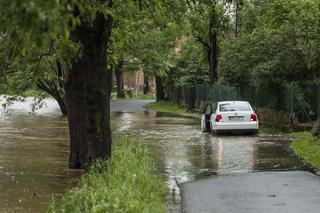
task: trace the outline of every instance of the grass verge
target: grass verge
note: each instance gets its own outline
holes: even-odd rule
[[[182,107],[180,107],[171,102],[167,101],[159,101],[161,102],[156,102],[150,103],[146,105],[146,108],[154,110],[160,112],[165,112],[172,113],[180,115],[187,116],[195,117],[200,119],[201,114],[197,112],[193,113],[191,113],[187,112],[186,108]]]
[[[285,134],[284,132],[275,127],[272,127],[264,125],[264,123],[260,121],[259,122],[259,129],[260,129],[259,131],[264,134]]]
[[[296,132],[298,133],[294,133],[290,134],[295,138],[293,142],[290,146],[293,151],[299,156],[309,163],[319,171],[320,169],[320,138],[314,137],[311,133],[307,132]]]
[[[151,93],[143,94],[143,92],[133,93],[126,93],[125,98],[117,98],[117,94],[116,92],[112,92],[111,95],[111,100],[115,101],[118,100],[130,99],[137,100],[137,99],[144,100],[154,100],[155,98],[155,94]]]
[[[58,201],[54,201],[49,208],[47,212],[111,212],[115,213],[119,212],[165,212],[165,197],[167,190],[163,180],[157,174],[154,165],[153,159],[147,148],[128,136],[115,135],[114,140],[114,145],[111,160],[105,161],[98,161],[93,164],[85,175],[81,179],[78,186],[70,190],[65,194]]]

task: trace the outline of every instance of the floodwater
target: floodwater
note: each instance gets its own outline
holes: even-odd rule
[[[213,136],[205,133],[201,133],[197,119],[184,117],[179,117],[164,113],[159,113],[151,111],[135,110],[137,112],[112,112],[112,118],[116,125],[116,131],[125,134],[129,133],[134,135],[150,148],[156,159],[156,166],[170,189],[170,193],[167,197],[168,207],[168,212],[180,212],[180,199],[178,183],[204,178],[214,175],[222,175],[231,173],[278,170],[302,170],[307,169],[288,148],[288,141],[282,136]],[[45,212],[52,199],[52,196],[61,194],[74,185],[81,172],[68,170],[68,131],[66,117],[61,117],[57,104],[50,100],[46,100],[47,107],[38,111],[36,115],[29,114],[31,99],[24,102],[17,103],[10,107],[9,116],[1,111],[0,120],[0,212]],[[121,108],[121,103],[113,105],[114,111]],[[140,101],[132,101],[136,103]]]
[[[15,103],[5,115],[2,109],[0,117],[0,212],[45,212],[52,199],[53,194],[60,194],[75,184],[76,177],[80,175],[78,171],[73,171],[68,169],[68,150],[69,148],[67,122],[66,118],[60,116],[59,109],[53,101],[46,101],[47,107],[38,111],[38,115],[33,115],[29,114],[31,100],[30,99],[25,102]]]
[[[117,121],[117,132],[132,134],[138,138],[142,139],[143,143],[149,146],[156,159],[156,165],[159,171],[163,176],[170,189],[170,193],[167,197],[168,208],[168,212],[180,212],[180,194],[178,184],[183,182],[206,178],[215,175],[224,175],[234,173],[243,173],[259,171],[298,170],[309,170],[309,168],[296,157],[288,147],[290,140],[280,135],[276,136],[266,135],[259,136],[245,135],[223,135],[213,136],[208,133],[202,133],[200,130],[199,120],[194,118],[182,117],[166,113],[162,113],[151,111],[128,113],[120,113],[113,114],[113,119]]]

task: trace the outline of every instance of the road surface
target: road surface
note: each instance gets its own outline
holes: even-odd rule
[[[272,212],[281,213],[301,213],[310,212],[314,213],[320,211],[320,181],[319,177],[308,172],[296,171],[289,171],[285,172],[264,172],[241,174],[226,176],[220,176],[213,178],[182,184],[182,213],[210,213],[214,212],[223,213],[268,213]]]

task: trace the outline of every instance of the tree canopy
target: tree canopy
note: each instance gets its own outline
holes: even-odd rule
[[[63,113],[68,114],[71,134],[71,144],[78,146],[71,158],[84,154],[79,166],[72,163],[72,167],[84,167],[95,158],[109,156],[111,147],[111,140],[109,120],[109,104],[111,84],[111,70],[143,70],[145,75],[156,80],[158,98],[165,98],[168,86],[186,86],[193,88],[198,84],[214,83],[227,84],[242,89],[249,85],[261,91],[270,91],[276,94],[278,90],[289,84],[294,84],[302,88],[307,84],[314,82],[314,78],[320,76],[320,5],[318,0],[208,0],[116,0],[61,0],[51,1],[29,0],[0,0],[0,94],[22,95],[29,91],[42,91],[55,98],[60,105]],[[108,149],[101,153],[94,152],[98,146],[97,140],[101,140]],[[86,133],[82,135],[83,141],[79,139],[81,131]],[[100,103],[94,99],[102,99]],[[82,118],[80,112],[85,112]],[[108,129],[104,133],[101,129]]]

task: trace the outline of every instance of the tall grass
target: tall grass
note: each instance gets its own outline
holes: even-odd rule
[[[153,159],[147,148],[128,136],[122,136],[116,135],[114,138],[114,146],[111,160],[105,161],[98,161],[94,163],[86,174],[81,179],[78,186],[69,191],[59,200],[55,202],[49,207],[48,212],[102,212],[123,213],[128,212],[132,213],[139,212],[165,212],[165,203],[164,201],[167,189],[162,179],[157,174],[154,165]]]
[[[312,165],[315,168],[319,171],[320,169],[320,138],[312,136],[313,135],[309,132],[299,132],[295,133],[292,133],[293,138],[294,136],[294,140],[293,142],[290,146],[296,154]]]

